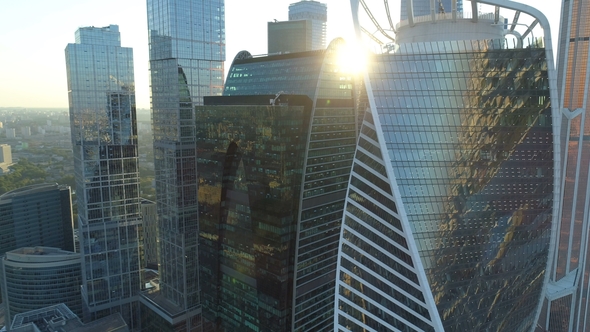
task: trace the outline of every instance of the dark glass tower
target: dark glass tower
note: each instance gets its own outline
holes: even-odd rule
[[[396,43],[372,59],[365,80],[371,108],[363,120],[348,189],[339,250],[335,320],[338,331],[361,330],[394,331],[530,331],[535,327],[548,276],[546,272],[551,257],[558,198],[559,158],[555,121],[557,110],[551,97],[556,97],[555,78],[547,21],[537,10],[514,4],[512,9],[531,16],[545,29],[546,45],[539,39],[526,40],[528,32],[517,35],[517,40],[505,40],[512,23],[505,28],[499,11],[472,20],[455,17],[437,17],[435,21],[402,24],[397,32]]]
[[[73,222],[72,214],[71,191],[70,187],[56,184],[38,184],[15,189],[0,196],[0,256],[6,252],[23,247],[38,246],[54,247],[74,252]]]
[[[223,97],[206,99],[206,106],[196,108],[201,121],[197,122],[200,244],[199,245],[204,319],[214,322],[218,331],[333,331],[333,304],[337,246],[344,201],[357,134],[357,108],[358,94],[352,74],[342,70],[338,61],[344,48],[344,40],[336,39],[326,50],[258,57],[243,52],[237,55],[230,69]]]
[[[73,221],[71,195],[71,190],[69,186],[62,186],[55,184],[39,184],[19,188],[0,195],[0,256],[9,251],[28,246],[48,246],[55,247],[74,252]]]
[[[147,0],[147,7],[150,54],[150,71],[152,122],[154,137],[154,149],[160,254],[159,261],[160,286],[158,291],[142,298],[142,302],[161,318],[146,319],[151,322],[154,330],[172,326],[189,331],[200,330],[200,307],[198,271],[198,229],[195,125],[197,121],[194,107],[203,104],[203,96],[218,96],[222,94],[225,53],[224,0]]]
[[[76,32],[76,43],[67,45],[65,52],[68,84],[68,90],[76,185],[80,249],[82,256],[82,291],[85,321],[97,319],[119,311],[130,327],[136,328],[139,316],[137,301],[139,292],[143,286],[141,279],[142,225],[140,213],[139,181],[133,55],[132,48],[121,47],[118,25],[111,25],[103,28],[89,27],[80,28]]]

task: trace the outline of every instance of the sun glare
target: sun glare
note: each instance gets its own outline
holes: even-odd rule
[[[350,42],[339,52],[338,63],[342,71],[353,74],[359,74],[363,73],[366,69],[367,63],[367,52],[366,48],[359,44],[352,42]]]

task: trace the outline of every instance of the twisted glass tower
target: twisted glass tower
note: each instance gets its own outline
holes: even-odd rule
[[[156,315],[145,315],[145,328],[156,330],[165,330],[172,327],[189,331],[195,331],[201,328],[198,268],[198,248],[197,183],[196,170],[195,105],[203,105],[203,96],[217,96],[222,94],[225,51],[224,0],[147,0],[150,58],[150,73],[152,122],[154,137],[154,157],[156,177],[156,200],[158,216],[160,286],[158,291],[142,296],[142,303]]]
[[[395,39],[395,43],[379,43],[381,53],[374,55],[365,78],[370,107],[364,118],[354,159],[340,238],[335,307],[335,326],[338,331],[378,330],[425,331],[529,331],[535,326],[548,275],[546,271],[551,257],[559,189],[559,148],[554,138],[560,134],[554,104],[556,86],[547,20],[533,8],[499,0],[482,2],[497,5],[489,15],[478,15],[477,1],[473,1],[472,14],[460,16],[455,12],[410,19],[390,29],[379,26],[370,40]],[[352,0],[357,33],[376,30],[360,28],[366,22],[379,24],[372,12],[380,9],[367,6],[363,0]],[[544,30],[546,40],[531,38],[530,32],[540,23]],[[504,25],[501,9],[513,9],[514,20]],[[524,31],[517,31],[520,15],[532,17]],[[358,13],[360,2],[368,16],[367,22]]]
[[[132,48],[121,47],[118,26],[112,25],[103,28],[85,27],[76,31],[76,43],[67,45],[65,52],[67,72],[68,90],[76,185],[80,247],[82,258],[82,289],[84,321],[93,320],[119,311],[130,327],[137,327],[138,319],[137,297],[142,285],[140,274],[142,224],[140,214],[139,182],[135,94]]]

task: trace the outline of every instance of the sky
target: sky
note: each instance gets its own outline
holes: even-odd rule
[[[74,42],[74,33],[79,27],[90,26],[102,27],[111,24],[119,25],[122,47],[133,47],[137,108],[149,108],[148,55],[146,0],[0,0],[0,86],[0,107],[51,108],[68,108],[65,60],[64,50],[67,44]],[[225,0],[226,18],[226,72],[237,52],[246,50],[253,54],[265,54],[267,50],[267,22],[275,20],[288,20],[288,5],[299,0]],[[351,40],[353,33],[349,0],[319,0],[328,5],[327,41],[340,37]],[[519,0],[541,10],[550,20],[553,38],[557,35],[561,0]],[[389,0],[390,8],[399,7],[399,0]],[[400,17],[395,12],[392,17]]]

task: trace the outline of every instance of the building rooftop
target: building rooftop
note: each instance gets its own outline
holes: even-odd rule
[[[10,331],[19,332],[128,332],[129,330],[127,325],[119,313],[116,313],[87,324],[83,324],[77,316],[64,304],[59,304],[15,315]]]
[[[80,260],[80,254],[74,252],[63,250],[59,248],[37,246],[39,247],[24,247],[6,252],[4,260],[13,262],[26,263],[42,263],[62,261]]]
[[[28,194],[61,188],[70,187],[65,185],[60,185],[56,183],[45,183],[43,184],[36,184],[23,187],[7,192],[0,196],[0,201],[14,198],[16,196]]]

